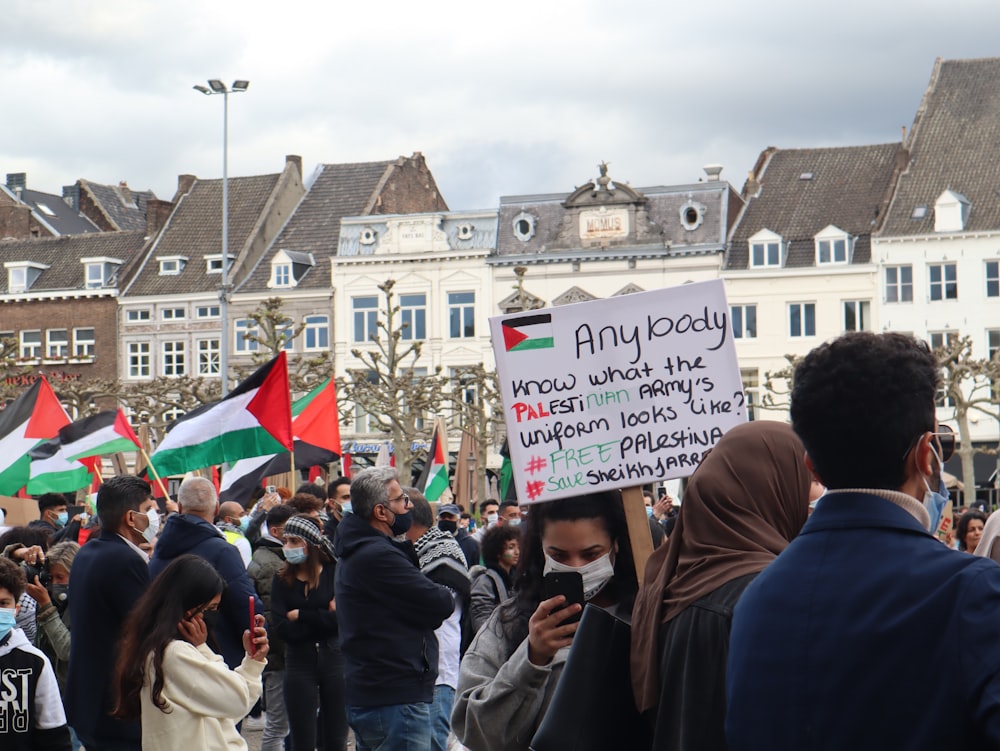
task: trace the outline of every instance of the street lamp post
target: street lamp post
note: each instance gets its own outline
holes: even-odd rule
[[[210,86],[194,85],[194,89],[206,95],[223,95],[223,169],[222,224],[222,276],[219,294],[220,304],[220,321],[222,333],[220,343],[220,363],[221,393],[224,398],[228,393],[228,310],[229,292],[228,223],[229,202],[228,197],[228,97],[230,93],[245,93],[249,85],[249,80],[237,80],[228,88],[220,79],[211,79],[207,81]]]

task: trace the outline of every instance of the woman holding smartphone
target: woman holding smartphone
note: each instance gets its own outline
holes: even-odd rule
[[[285,566],[274,576],[271,593],[271,611],[274,630],[285,642],[284,698],[289,725],[292,751],[313,751],[317,744],[317,707],[323,727],[323,750],[345,749],[348,729],[344,693],[343,658],[340,650],[334,586],[336,565],[331,543],[322,533],[318,520],[308,516],[299,515],[288,519],[283,529]]]
[[[122,629],[123,638],[116,668],[118,699],[115,715],[122,719],[141,719],[143,751],[208,748],[217,749],[248,749],[235,724],[247,714],[262,694],[261,675],[267,660],[268,644],[263,616],[256,616],[253,637],[247,629],[242,637],[246,654],[240,666],[233,670],[207,644],[208,632],[203,613],[218,609],[225,583],[209,562],[195,555],[182,555],[166,567],[137,602]]]
[[[583,606],[578,603],[567,604],[564,594],[546,598],[543,593],[545,573],[579,574],[585,601],[628,616],[638,587],[619,492],[610,491],[533,505],[523,528],[520,558],[513,579],[514,597],[497,609],[476,636],[462,662],[452,719],[453,732],[465,745],[478,751],[517,751],[527,748],[550,702],[567,657]]]

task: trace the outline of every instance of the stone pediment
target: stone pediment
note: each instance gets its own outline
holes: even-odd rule
[[[516,291],[512,294],[500,301],[498,305],[503,314],[507,314],[524,310],[536,310],[545,306],[545,301],[533,294],[525,290],[522,294]],[[522,307],[521,295],[523,295],[525,305]]]
[[[612,296],[621,296],[635,293],[644,292],[645,290],[639,286],[633,283],[629,283],[629,284],[613,294]]]
[[[589,301],[598,299],[596,296],[588,292],[577,286],[574,286],[554,299],[552,305],[556,306]]]
[[[648,200],[641,194],[626,184],[619,184],[613,181],[607,174],[608,163],[602,162],[599,166],[600,174],[598,178],[579,187],[562,203],[565,208],[579,208],[615,205],[642,204]]]

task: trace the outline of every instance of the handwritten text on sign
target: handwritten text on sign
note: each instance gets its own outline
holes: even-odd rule
[[[746,408],[722,280],[711,281],[489,319],[501,385],[511,458],[520,503],[539,502],[606,489],[628,487],[692,474],[704,455],[729,428],[746,421]]]

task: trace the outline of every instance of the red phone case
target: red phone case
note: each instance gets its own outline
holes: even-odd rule
[[[256,648],[254,641],[255,633],[255,605],[253,596],[249,596],[249,617],[251,640],[250,655],[252,656],[255,654]]]

